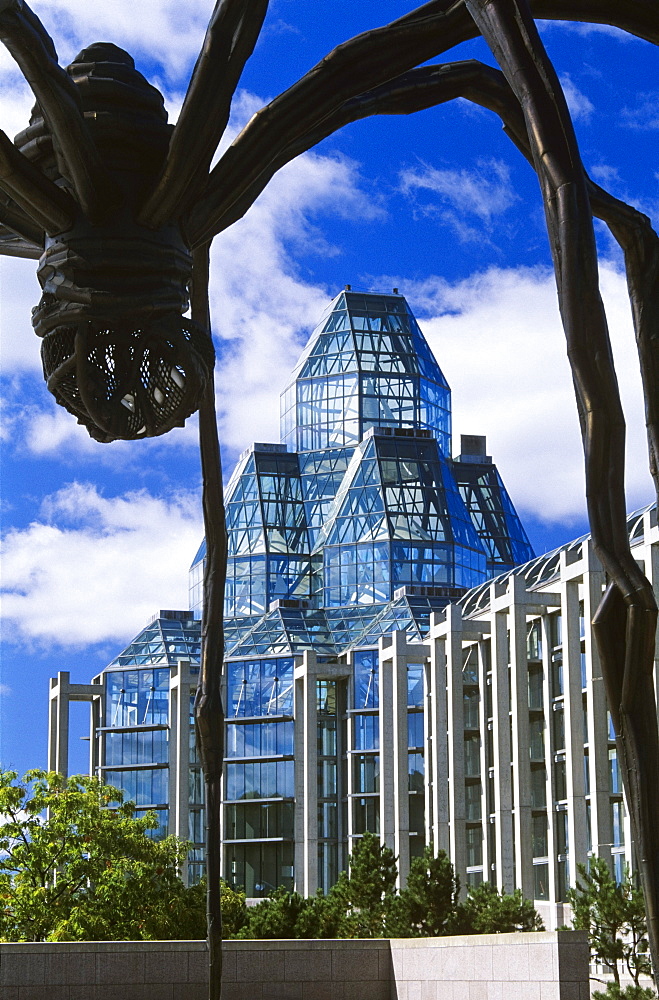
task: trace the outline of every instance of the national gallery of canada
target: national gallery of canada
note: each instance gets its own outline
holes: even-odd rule
[[[255,443],[242,454],[225,491],[229,552],[225,607],[225,708],[227,721],[222,826],[224,879],[255,898],[282,885],[310,894],[333,885],[357,837],[370,830],[394,850],[403,882],[411,860],[429,843],[449,853],[464,887],[486,880],[534,899],[548,929],[565,923],[564,903],[578,863],[595,854],[605,857],[618,877],[634,859],[612,728],[590,624],[606,580],[587,536],[536,558],[482,436],[462,436],[459,455],[452,457],[450,389],[403,295],[359,293],[347,288],[336,297],[312,334],[281,397],[281,443]],[[67,671],[51,681],[49,768],[67,771],[69,701],[90,702],[92,772],[125,791],[141,811],[156,809],[162,829],[190,841],[187,878],[198,878],[203,868],[203,779],[195,751],[191,709],[198,675],[204,543],[190,570],[190,610],[162,610],[90,684],[73,683]],[[659,594],[659,532],[656,505],[628,518],[633,552]]]

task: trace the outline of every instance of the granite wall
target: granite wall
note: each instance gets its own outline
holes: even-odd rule
[[[588,979],[588,946],[585,932],[568,931],[428,939],[347,940],[227,941],[224,948],[223,1000],[588,1000],[590,993]],[[207,1000],[205,942],[112,942],[0,944],[0,997],[4,1000]]]

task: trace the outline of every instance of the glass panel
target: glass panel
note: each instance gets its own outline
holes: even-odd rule
[[[464,738],[464,751],[465,775],[469,777],[479,776],[480,772],[480,748],[481,742],[479,736],[475,735]]]
[[[379,748],[379,719],[377,715],[366,715],[356,714],[354,717],[354,731],[355,749],[360,750],[370,750]]]
[[[236,844],[228,845],[226,849],[226,859],[227,882],[235,889],[242,889],[248,897],[260,897],[270,895],[275,888],[283,886],[289,890],[293,890],[293,844],[250,844],[244,845]]]
[[[554,704],[552,716],[553,718],[553,728],[554,750],[560,750],[565,748],[565,733],[564,708],[562,703]]]
[[[124,790],[125,799],[135,802],[139,806],[168,804],[168,768],[150,769],[146,768],[142,770],[126,771],[115,771],[109,770],[105,772],[105,779],[108,784]]]
[[[560,759],[554,763],[554,795],[556,800],[565,800],[567,797],[567,787],[566,764],[565,759]]]
[[[425,807],[424,796],[421,794],[410,794],[409,799],[409,828],[411,834],[417,834],[423,841],[425,833]]]
[[[540,761],[544,760],[545,752],[544,736],[545,724],[544,716],[539,718],[530,718],[529,723],[530,755],[531,761]]]
[[[482,829],[480,825],[478,826],[468,826],[466,830],[466,863],[468,867],[482,864]]]
[[[464,729],[479,729],[479,704],[480,698],[478,690],[466,690],[463,695]]]
[[[532,822],[533,852],[533,857],[547,857],[549,853],[548,846],[548,822],[546,813],[532,815]]]
[[[354,787],[356,792],[379,792],[380,788],[379,783],[379,755],[364,755],[359,754],[353,756]]]
[[[410,712],[408,715],[408,747],[412,748],[424,746],[424,717],[423,713],[417,712]]]
[[[354,819],[354,831],[358,834],[362,834],[366,832],[379,833],[379,797],[373,796],[374,797],[358,798],[353,799]]]
[[[422,664],[408,664],[407,670],[408,686],[408,707],[423,707],[424,687],[424,668]]]
[[[549,864],[537,864],[533,866],[534,876],[534,898],[537,900],[549,900]]]
[[[292,838],[294,826],[294,804],[290,802],[275,802],[273,803],[255,803],[236,805],[230,805],[225,808],[225,840],[257,839],[278,838],[276,837]]]
[[[609,759],[609,781],[611,794],[622,794],[622,782],[618,759],[617,748],[610,748],[608,753]]]
[[[480,782],[467,784],[465,788],[466,810],[466,819],[469,821],[477,821],[481,819],[481,812],[482,790]]]
[[[543,668],[541,663],[530,664],[528,670],[529,700],[529,709],[542,711],[543,707]]]
[[[354,652],[355,708],[377,708],[379,703],[379,680],[377,666],[377,650],[364,650]]]
[[[567,858],[558,860],[557,865],[557,901],[566,901],[569,887],[569,862]]]
[[[534,767],[531,771],[531,801],[532,807],[541,809],[546,807],[546,770],[544,766],[542,767]]]
[[[625,841],[624,830],[624,807],[622,801],[615,801],[611,803],[612,826],[613,846],[624,846]]]
[[[423,754],[417,753],[408,754],[408,769],[409,781],[408,786],[410,791],[417,791],[422,793],[424,790],[424,779],[425,763]]]

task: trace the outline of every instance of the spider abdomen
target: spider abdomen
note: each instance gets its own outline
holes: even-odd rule
[[[215,363],[210,334],[186,318],[193,260],[175,219],[155,232],[134,221],[164,162],[171,132],[161,94],[136,71],[131,56],[109,43],[97,43],[81,52],[67,69],[79,92],[84,119],[114,186],[94,221],[80,210],[69,231],[48,235],[37,273],[44,293],[31,318],[35,331],[42,339],[42,361],[46,383],[58,402],[75,415],[99,441],[157,436],[182,423],[197,409]],[[74,191],[57,147],[37,104],[28,128],[15,139],[20,150],[58,185]]]

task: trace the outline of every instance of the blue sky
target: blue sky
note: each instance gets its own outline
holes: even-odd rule
[[[278,397],[297,355],[327,303],[346,283],[373,291],[398,287],[407,297],[453,390],[455,447],[460,433],[484,434],[538,553],[585,532],[582,461],[576,417],[536,176],[506,138],[495,115],[460,101],[413,116],[377,118],[351,125],[282,170],[243,220],[213,244],[211,304],[218,356],[217,399],[226,472],[249,442],[278,440]],[[68,669],[74,681],[86,681],[106,664],[159,608],[187,608],[187,569],[201,537],[196,421],[154,441],[97,445],[49,396],[40,374],[39,344],[30,326],[30,309],[39,298],[34,262],[0,257],[0,321],[3,574],[0,761],[19,770],[46,764],[47,678]],[[657,220],[659,213],[657,52],[647,43],[602,26],[545,24],[541,34],[562,80],[586,165],[595,179]],[[213,5],[211,0],[117,0],[104,4],[80,0],[34,0],[33,7],[52,34],[63,64],[92,41],[113,41],[131,51],[139,69],[164,92],[171,119],[175,119]],[[383,24],[417,5],[389,0],[328,3],[272,0],[263,33],[236,95],[227,140],[265,103],[287,87],[335,45],[360,31]],[[628,425],[628,508],[636,508],[652,499],[635,350],[620,255],[600,223],[601,279]],[[0,125],[11,137],[27,124],[32,97],[4,48],[0,53]],[[73,768],[85,768],[83,707],[74,713]],[[484,43],[475,41],[446,53],[444,61],[475,57],[494,63]]]

